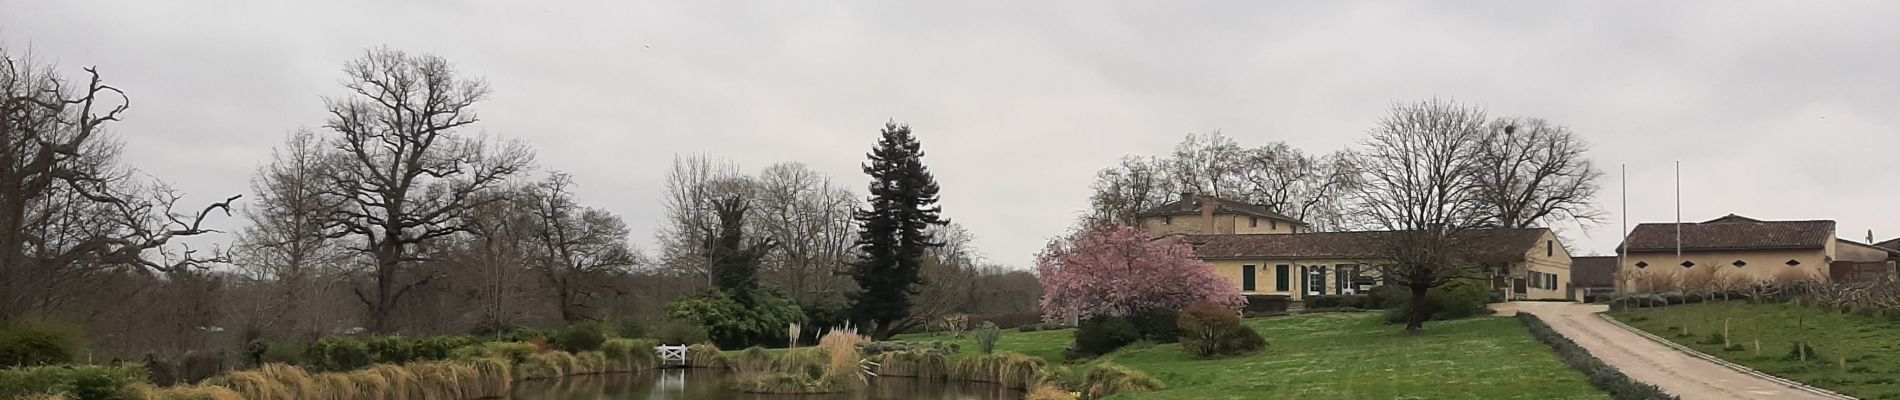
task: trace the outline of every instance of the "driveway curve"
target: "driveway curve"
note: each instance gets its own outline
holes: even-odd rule
[[[1607,311],[1607,305],[1546,302],[1514,302],[1492,305],[1499,315],[1513,315],[1517,312],[1527,312],[1537,316],[1560,333],[1635,380],[1655,385],[1668,392],[1690,400],[1768,399],[1789,400],[1825,399],[1838,400],[1842,398],[1810,392],[1778,382],[1738,371],[1710,361],[1695,357],[1654,341],[1600,318],[1596,314]]]

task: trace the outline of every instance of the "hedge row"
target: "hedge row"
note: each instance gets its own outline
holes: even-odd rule
[[[1605,363],[1571,340],[1556,332],[1539,318],[1529,313],[1520,312],[1516,316],[1530,331],[1534,337],[1550,346],[1556,351],[1563,362],[1586,375],[1592,384],[1619,400],[1680,399],[1667,393],[1654,385],[1635,381],[1615,368]]]

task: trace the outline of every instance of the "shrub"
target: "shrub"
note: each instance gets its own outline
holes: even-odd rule
[[[1428,290],[1426,298],[1429,307],[1434,308],[1430,320],[1448,320],[1480,315],[1488,313],[1489,291],[1481,281],[1461,279]],[[1387,322],[1396,323],[1406,322],[1414,305],[1410,302],[1409,291],[1406,291],[1397,306],[1388,308]],[[1406,288],[1400,287],[1402,291]]]
[[[1160,381],[1141,372],[1110,362],[1102,362],[1094,367],[1085,377],[1081,389],[1082,394],[1087,398],[1098,399],[1121,393],[1131,393],[1151,391],[1164,389],[1165,385]]]
[[[483,341],[472,337],[464,336],[439,336],[415,339],[412,349],[412,353],[417,360],[446,360],[452,358],[452,353],[457,349],[468,346],[483,343]]]
[[[535,344],[522,342],[490,342],[471,345],[460,348],[452,352],[452,358],[460,360],[469,360],[485,358],[497,358],[506,360],[510,363],[517,364],[523,362],[530,356],[538,352]]]
[[[1304,298],[1306,308],[1369,308],[1364,305],[1370,302],[1367,295],[1319,295],[1317,296],[1308,296]]]
[[[309,347],[306,354],[314,366],[322,370],[335,371],[345,371],[358,369],[371,365],[372,357],[369,347],[363,342],[355,339],[339,337],[325,337]]]
[[[655,336],[663,344],[679,344],[684,345],[697,344],[709,342],[709,335],[705,327],[696,322],[688,320],[669,320],[661,324]]]
[[[45,320],[26,319],[0,325],[0,368],[8,367],[55,364],[73,362],[86,352],[86,339],[83,331],[77,326]]]
[[[1408,288],[1400,285],[1381,285],[1373,288],[1369,293],[1366,300],[1368,303],[1365,308],[1372,309],[1390,309],[1402,307],[1410,301],[1410,292]]]
[[[413,352],[413,341],[399,336],[372,337],[364,341],[373,362],[379,363],[400,364],[407,363],[415,359]]]
[[[1266,348],[1266,342],[1257,332],[1242,325],[1240,319],[1233,311],[1212,303],[1202,303],[1192,306],[1183,312],[1178,319],[1178,328],[1182,334],[1182,346],[1184,351],[1193,356],[1205,358],[1220,355],[1241,355]]]
[[[1287,295],[1246,295],[1246,304],[1242,311],[1249,312],[1265,313],[1276,312],[1287,312],[1291,302],[1291,297]]]
[[[1159,343],[1174,343],[1179,341],[1179,331],[1175,324],[1178,317],[1178,312],[1172,311],[1151,311],[1129,315],[1125,319],[1134,326],[1141,339]]]
[[[649,334],[646,326],[642,321],[635,319],[620,319],[612,322],[612,334],[617,337],[630,339],[647,338]]]
[[[716,290],[699,295],[683,297],[665,306],[668,319],[694,321],[704,326],[712,341],[720,346],[737,348],[758,344],[785,344],[787,325],[804,322],[804,315],[797,305],[779,296],[766,292],[755,293],[751,304],[742,304],[736,299]]]
[[[971,332],[984,354],[990,354],[994,351],[995,345],[1001,334],[1001,330],[996,324],[986,321],[976,329]]]
[[[1585,374],[1593,385],[1611,395],[1612,399],[1623,400],[1674,399],[1679,398],[1666,393],[1656,386],[1635,381],[1612,366],[1605,363],[1574,342],[1558,333],[1536,316],[1530,313],[1518,313],[1517,317],[1530,331],[1533,336],[1553,348],[1563,362],[1571,367]]]
[[[1489,295],[1492,291],[1486,288],[1483,283],[1472,280],[1456,280],[1427,293],[1427,297],[1436,307],[1434,319],[1445,320],[1488,314]]]
[[[299,343],[284,342],[282,343],[271,343],[267,344],[262,358],[264,363],[278,363],[294,365],[308,365],[313,361],[306,357],[309,346]]]
[[[1091,319],[1082,323],[1078,328],[1075,334],[1075,350],[1083,355],[1097,355],[1106,354],[1129,344],[1141,340],[1141,334],[1136,330],[1135,326],[1125,319],[1113,317],[1104,317]]]
[[[550,343],[559,349],[572,353],[598,350],[606,338],[602,328],[596,324],[577,324],[561,330],[550,337]]]
[[[135,394],[129,386],[147,381],[145,369],[135,366],[60,365],[0,368],[0,398],[10,399],[27,397],[33,395],[54,395],[83,400],[102,399],[131,399]]]

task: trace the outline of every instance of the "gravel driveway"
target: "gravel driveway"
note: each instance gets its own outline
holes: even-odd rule
[[[1547,302],[1515,302],[1491,305],[1499,315],[1513,315],[1517,312],[1528,312],[1537,316],[1562,334],[1634,379],[1659,386],[1666,391],[1686,399],[1768,399],[1789,400],[1812,399],[1841,399],[1798,389],[1770,380],[1737,371],[1713,362],[1692,356],[1646,338],[1600,318],[1594,314],[1607,311],[1607,305]]]

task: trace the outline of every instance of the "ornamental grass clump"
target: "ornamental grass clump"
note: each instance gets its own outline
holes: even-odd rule
[[[600,352],[604,355],[607,361],[607,372],[629,372],[655,368],[658,364],[658,359],[654,349],[658,344],[656,340],[646,339],[636,339],[614,338],[603,342]]]
[[[1027,389],[1037,384],[1059,379],[1043,359],[1015,353],[1000,353],[957,360],[949,368],[948,378],[953,380],[997,383],[1012,389]]]
[[[821,337],[819,343],[819,348],[826,352],[830,360],[827,366],[826,373],[827,377],[842,383],[851,383],[860,384],[864,383],[865,367],[861,366],[862,357],[858,347],[871,342],[868,337],[858,334],[855,329],[835,329]]]
[[[1130,393],[1152,391],[1164,389],[1165,385],[1159,380],[1149,376],[1145,373],[1110,362],[1105,361],[1096,365],[1085,377],[1081,389],[1081,393],[1088,398],[1101,398],[1120,393]]]
[[[687,366],[694,368],[724,368],[726,360],[721,349],[713,344],[701,344],[688,345],[687,352]]]

